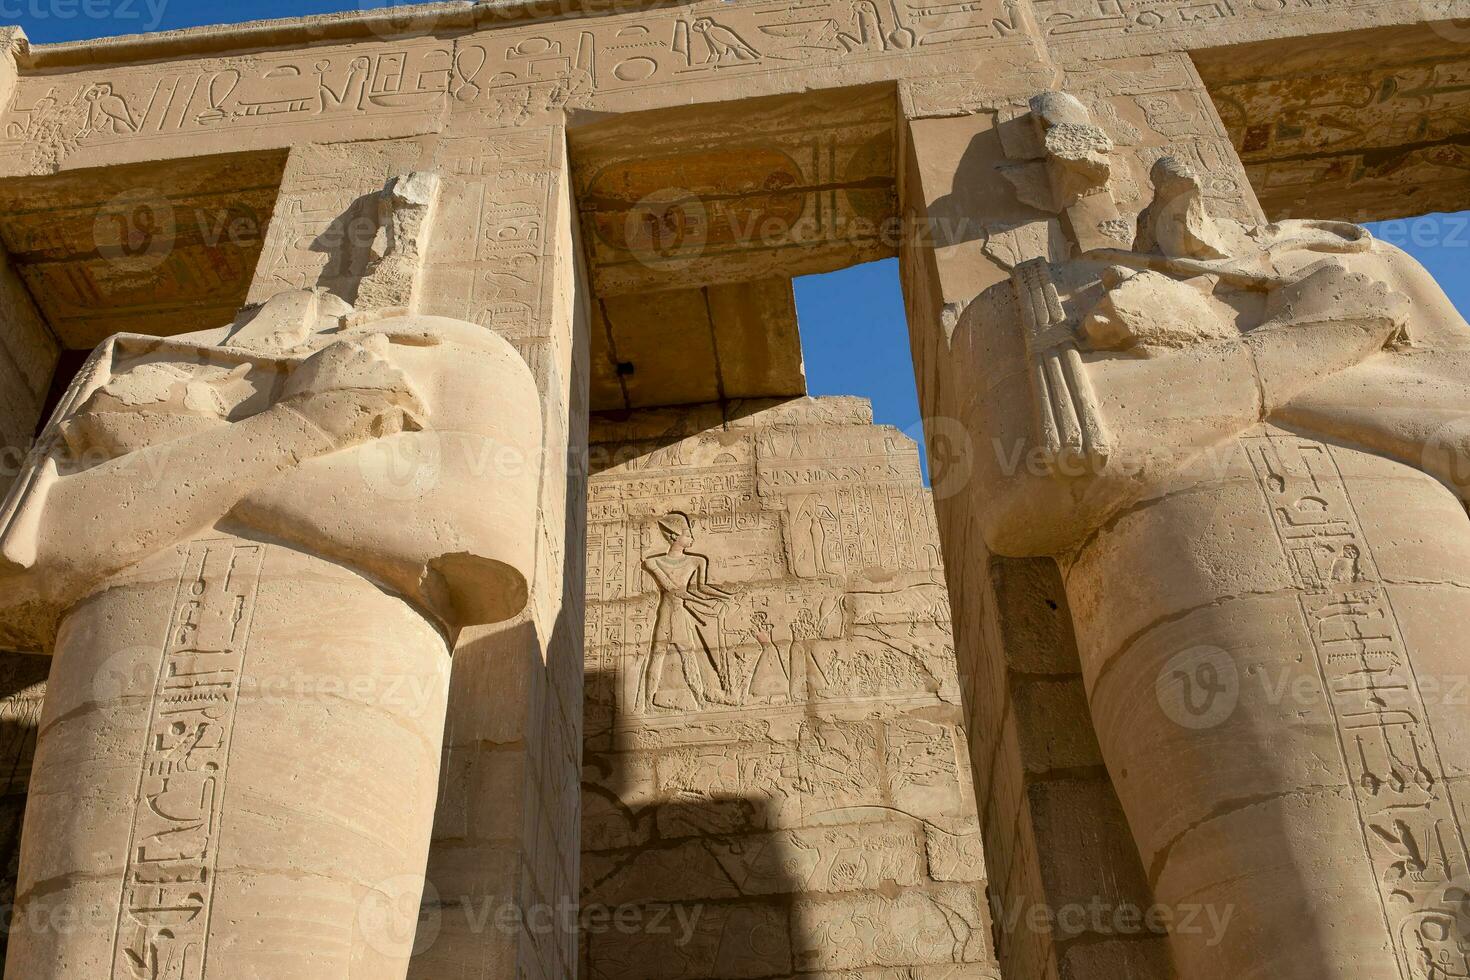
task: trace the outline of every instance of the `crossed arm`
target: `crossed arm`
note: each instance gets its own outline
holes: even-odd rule
[[[50,470],[31,491],[0,541],[1,570],[28,573],[34,587],[60,596],[88,582],[99,581],[207,528],[222,519],[255,489],[307,461],[401,428],[420,406],[400,374],[383,356],[386,351],[355,343],[337,343],[304,361],[302,375],[309,384],[288,385],[286,397],[251,417],[141,447],[80,472],[57,474],[54,461],[42,463]]]

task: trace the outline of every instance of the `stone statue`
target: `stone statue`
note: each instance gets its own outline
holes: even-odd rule
[[[67,394],[0,516],[0,631],[6,644],[55,653],[32,785],[8,978],[314,978],[338,976],[402,980],[413,939],[434,808],[452,644],[462,628],[512,619],[526,604],[534,554],[541,428],[537,390],[525,362],[504,339],[469,323],[412,314],[362,313],[325,292],[285,292],[232,327],[165,339],[121,334],[100,347]],[[58,917],[80,915],[81,928],[55,928]]]
[[[1064,573],[1098,737],[1158,901],[1167,907],[1207,906],[1232,920],[1217,947],[1209,930],[1175,929],[1172,939],[1180,980],[1400,980],[1470,976],[1464,912],[1470,869],[1461,774],[1470,769],[1470,702],[1446,696],[1468,669],[1463,640],[1442,624],[1470,622],[1470,329],[1418,264],[1354,225],[1300,220],[1249,228],[1210,215],[1199,183],[1184,165],[1166,157],[1153,168],[1154,195],[1131,249],[1106,245],[1107,235],[1070,229],[1079,247],[1066,261],[1028,260],[962,312],[954,337],[994,381],[973,395],[965,425],[982,438],[971,499],[991,550],[1004,556],[1056,556]]]

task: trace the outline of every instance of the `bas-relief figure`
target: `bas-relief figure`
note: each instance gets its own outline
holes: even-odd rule
[[[329,974],[401,980],[410,953],[434,807],[452,643],[464,627],[509,620],[525,605],[534,546],[540,419],[537,387],[509,343],[475,324],[390,310],[356,309],[327,292],[283,293],[233,326],[165,339],[121,334],[98,350],[66,395],[0,517],[0,620],[7,645],[55,654],[29,802],[15,922],[44,924],[11,933],[8,977],[318,977]],[[44,928],[58,908],[89,916],[86,930]],[[524,466],[486,475],[481,462],[509,448]]]
[[[1464,671],[1464,643],[1444,624],[1470,621],[1470,483],[1470,329],[1419,265],[1354,225],[1303,220],[1249,227],[1210,214],[1199,182],[1185,165],[1165,157],[1152,170],[1154,193],[1130,249],[1108,245],[1074,211],[1064,214],[1072,252],[1031,257],[967,307],[951,335],[953,357],[970,357],[987,380],[966,407],[968,427],[988,443],[978,452],[973,504],[991,549],[1005,556],[1056,555],[1063,569],[1098,736],[1158,901],[1231,908],[1235,921],[1217,948],[1182,930],[1172,938],[1181,980],[1246,977],[1438,980],[1466,974],[1470,945],[1461,920],[1469,863],[1460,777],[1470,763],[1465,704],[1444,694]],[[1043,130],[1048,100],[1032,103]],[[1080,166],[1051,153],[1055,167]]]
[[[994,111],[1024,85],[1086,86],[1104,116],[1123,75],[1155,76],[1130,124],[1113,109],[1104,122],[1139,157],[1144,124],[1200,173],[1167,160],[1153,172],[1153,207],[1134,225],[1143,173],[1124,174],[1086,108],[1053,93],[1033,105],[1034,137],[997,184],[1057,219],[1039,229],[986,229],[988,254],[1015,253],[1010,280],[946,323],[974,394],[964,421],[998,448],[977,484],[975,513],[999,553],[1057,556],[1066,570],[1100,737],[1160,900],[1228,905],[1234,925],[1221,949],[1176,936],[1182,976],[1470,977],[1459,915],[1470,870],[1452,787],[1465,753],[1447,682],[1459,660],[1442,624],[1463,619],[1465,493],[1464,328],[1422,271],[1349,226],[1306,222],[1248,228],[1209,212],[1245,199],[1227,138],[1198,126],[1212,111],[1185,48],[1392,21],[1401,7],[1449,13],[1439,0],[1196,0],[740,5],[701,3],[498,25],[467,4],[383,36],[270,34],[268,43],[157,38],[157,47],[18,54],[7,76],[0,164],[31,174],[295,143],[277,225],[251,299],[282,295],[235,327],[166,340],[124,336],[109,341],[61,407],[0,527],[0,641],[53,648],[58,664],[38,766],[22,903],[94,904],[112,917],[93,935],[18,934],[11,974],[151,977],[402,975],[432,803],[448,649],[460,627],[513,617],[526,598],[537,472],[485,474],[485,440],[534,451],[539,399],[520,362],[469,324],[414,315],[412,297],[422,268],[441,312],[529,337],[543,326],[561,246],[550,238],[562,110],[622,111],[897,82],[900,119]],[[692,437],[592,481],[587,900],[709,909],[677,949],[653,934],[592,938],[589,976],[972,977],[990,973],[978,815],[971,801],[938,533],[906,444],[872,427],[783,409],[734,436]],[[380,202],[380,234],[340,277],[355,308],[297,286],[324,282],[313,219],[336,220],[350,141],[418,139],[459,182],[460,237],[416,251],[435,203],[432,181],[398,180]],[[821,187],[800,199],[828,215],[822,236],[892,211],[900,168],[873,165],[881,193],[830,185],[848,122],[799,124],[812,168],[781,158],[769,174]],[[519,844],[575,876],[575,847],[535,826]],[[630,166],[592,173],[584,198],[636,171]],[[593,290],[612,285],[589,234]],[[1111,57],[1169,50],[1114,72]],[[662,182],[665,156],[635,162]],[[710,270],[732,258],[703,242]]]
[[[709,558],[686,550],[694,544],[693,524],[688,514],[673,511],[658,522],[659,529],[668,544],[667,552],[644,559],[643,568],[657,583],[660,594],[649,660],[639,679],[638,705],[642,711],[650,706],[669,707],[669,703],[659,698],[658,692],[670,648],[676,653],[685,680],[698,703],[705,704],[711,695],[704,684],[704,662],[715,670],[719,687],[729,688],[728,662],[724,662],[722,643],[719,658],[708,660],[711,649],[707,636],[712,620],[720,617],[719,604],[732,595],[709,582]],[[724,689],[713,696],[727,696]]]
[[[589,544],[588,711],[584,794],[583,903],[703,911],[687,944],[658,936],[589,935],[584,945],[584,975],[597,978],[883,975],[896,972],[928,977],[992,976],[977,817],[970,791],[946,592],[928,546],[937,535],[912,442],[863,418],[831,422],[823,400],[799,400],[758,412],[738,424],[658,445],[602,437],[620,463],[592,477]],[[799,557],[812,499],[831,514],[826,565],[820,570]]]

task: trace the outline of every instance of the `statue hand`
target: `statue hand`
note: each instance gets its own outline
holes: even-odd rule
[[[1409,315],[1409,299],[1394,290],[1387,283],[1350,270],[1337,262],[1328,260],[1306,270],[1302,275],[1272,294],[1268,302],[1266,327],[1311,325],[1326,322],[1351,322],[1381,338],[1381,343],[1386,343],[1392,334],[1403,326]]]
[[[283,400],[333,437],[341,448],[404,431],[422,428],[421,420],[428,411],[406,375],[388,359],[389,343],[385,336],[379,335],[360,341],[342,341],[325,348],[302,363],[288,379]]]
[[[1267,306],[1268,321],[1246,335],[1246,344],[1252,349],[1266,413],[1272,412],[1331,376],[1359,364],[1383,350],[1401,336],[1409,317],[1409,300],[1386,283],[1351,271],[1330,260],[1312,269],[1271,296]]]

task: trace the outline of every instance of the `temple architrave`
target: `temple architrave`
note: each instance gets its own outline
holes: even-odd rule
[[[0,31],[0,813],[5,980],[1456,980],[1470,973],[1470,331],[1428,272],[1362,223],[1461,210],[1470,202],[1470,3],[1465,0],[625,0],[440,3],[50,46]],[[857,397],[808,397],[792,278],[897,257],[930,458]],[[852,322],[856,352],[882,324]]]

